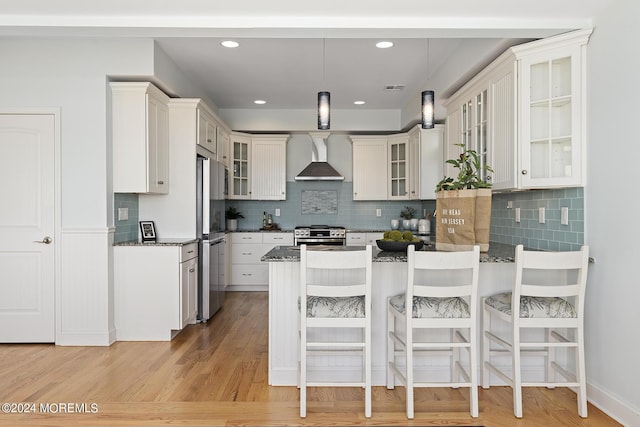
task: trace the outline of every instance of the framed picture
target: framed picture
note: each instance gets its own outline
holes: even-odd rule
[[[156,241],[156,233],[155,226],[153,221],[139,221],[141,232],[142,237],[142,241]]]

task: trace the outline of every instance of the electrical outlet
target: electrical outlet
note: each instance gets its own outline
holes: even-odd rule
[[[118,220],[120,221],[124,221],[128,220],[128,208],[124,207],[126,208],[118,208]]]
[[[382,212],[381,209],[377,208],[379,209],[376,209],[376,217],[380,217],[382,216]]]
[[[520,217],[521,213],[520,212],[520,208],[518,207],[516,208],[515,209],[515,221],[516,223],[520,223]]]
[[[545,222],[545,208],[543,207],[539,207],[539,222],[540,224],[544,224]]]
[[[277,208],[275,210],[275,216],[278,217],[280,216],[280,210],[281,209]]]
[[[569,224],[568,213],[568,207],[561,207],[561,225],[567,225]]]

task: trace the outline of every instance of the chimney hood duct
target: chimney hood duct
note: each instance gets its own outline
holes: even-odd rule
[[[323,181],[321,180],[343,181],[344,177],[331,166],[327,161],[327,143],[326,141],[330,133],[328,132],[313,132],[309,134],[312,140],[312,162],[300,172],[295,178],[296,181],[313,180]]]

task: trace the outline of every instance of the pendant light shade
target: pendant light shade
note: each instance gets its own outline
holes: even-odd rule
[[[422,108],[421,109],[422,113],[421,114],[422,118],[421,120],[423,129],[434,129],[434,99],[435,95],[433,90],[427,90],[422,92],[421,97]]]
[[[323,92],[318,92],[318,111],[317,115],[318,127],[319,130],[330,130],[330,93],[326,91],[321,91]]]

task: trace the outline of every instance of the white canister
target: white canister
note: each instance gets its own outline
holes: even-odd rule
[[[414,218],[410,220],[410,227],[412,231],[418,231],[419,224],[419,220],[416,218]]]
[[[397,219],[392,219],[391,222],[391,229],[393,230],[397,230],[399,227],[399,220]]]
[[[421,234],[430,234],[430,220],[426,219],[420,219],[418,222],[418,233]]]

